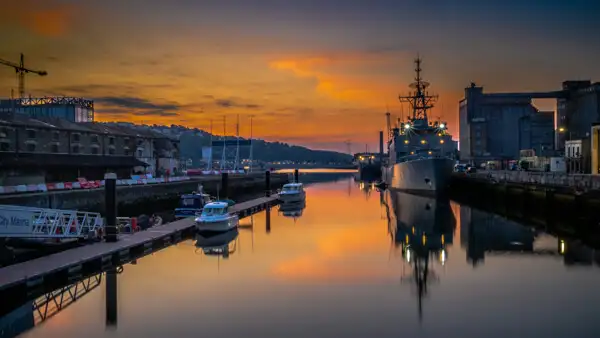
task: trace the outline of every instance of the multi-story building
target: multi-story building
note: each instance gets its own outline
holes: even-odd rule
[[[176,174],[180,171],[179,148],[179,140],[175,137],[163,133],[155,130],[149,126],[119,122],[117,123],[104,123],[108,127],[122,131],[136,136],[135,147],[135,156],[141,161],[147,163],[146,172],[156,175],[171,174]]]
[[[560,150],[565,150],[565,141],[582,139],[590,137],[590,128],[595,123],[600,122],[600,82],[592,84],[591,81],[565,81],[563,84],[563,90],[566,94],[563,98],[559,98],[557,102],[557,124],[559,132],[557,136],[557,148]]]
[[[33,118],[43,118],[47,117],[60,118],[72,122],[90,122],[94,121],[94,105],[93,101],[81,98],[69,97],[45,97],[41,98],[32,98],[10,99],[0,100],[0,113],[11,112],[25,114]]]
[[[590,157],[591,153],[589,147],[590,149],[590,137],[576,140],[569,140],[565,142],[565,156],[567,171],[569,173],[590,173],[590,164],[591,160]]]
[[[166,136],[156,133],[142,133],[130,128],[120,128],[100,123],[74,123],[63,119],[48,117],[32,118],[25,114],[13,113],[1,113],[0,118],[0,185],[28,184],[74,180],[79,177],[90,179],[101,179],[106,171],[116,172],[119,177],[127,177],[133,173],[156,173],[161,158],[172,156],[178,157],[176,140],[163,141]]]
[[[528,94],[493,94],[483,93],[483,88],[473,84],[465,90],[465,98],[460,101],[459,108],[459,135],[461,159],[478,164],[490,160],[505,160],[518,159],[520,150],[527,149],[533,149],[542,154],[554,149],[554,131],[553,112],[541,112],[532,105],[532,97],[539,97],[543,95],[554,95],[554,93]]]

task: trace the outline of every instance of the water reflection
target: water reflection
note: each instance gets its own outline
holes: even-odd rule
[[[474,267],[484,263],[486,255],[528,255],[552,257],[562,257],[563,264],[568,266],[579,265],[600,265],[600,252],[584,245],[580,241],[571,239],[553,237],[540,230],[525,226],[500,216],[466,207],[460,207],[461,229],[461,246],[465,249],[467,261]]]
[[[301,227],[294,225],[294,218],[269,210],[241,220],[238,231],[212,236],[205,234],[145,257],[118,276],[118,326],[107,332],[106,325],[115,322],[103,311],[111,307],[109,292],[101,288],[88,294],[85,298],[25,333],[25,337],[193,337],[201,330],[202,335],[222,337],[368,337],[374,334],[384,337],[437,337],[445,335],[467,337],[597,337],[600,324],[596,321],[594,309],[600,302],[600,294],[596,292],[600,277],[597,252],[570,239],[554,237],[499,217],[447,201],[399,193],[382,192],[379,198],[366,199],[350,175],[344,181],[307,186],[307,204],[302,210]],[[31,328],[31,302],[14,311],[26,314],[21,331]],[[220,270],[214,266],[225,260]],[[4,316],[2,322],[16,317]],[[400,320],[403,325],[389,325]]]
[[[450,206],[450,201],[446,199],[433,199],[426,197],[387,190],[383,202],[387,212],[389,232],[395,246],[401,246],[403,261],[403,273],[402,280],[413,282],[416,287],[419,319],[422,319],[422,307],[423,299],[427,294],[428,282],[440,280],[433,269],[432,260],[444,265],[448,258],[446,244],[452,244],[456,221]],[[406,265],[412,270],[412,274],[404,274]]]
[[[237,240],[239,233],[239,229],[235,228],[226,232],[214,233],[200,232],[196,234],[196,247],[202,250],[205,256],[214,256],[223,257],[224,259],[228,259],[230,255],[236,253],[237,244]]]
[[[9,313],[0,317],[0,338],[16,337],[36,326],[38,326],[58,315],[59,313],[75,303],[101,285],[103,273],[98,274],[82,279],[73,283],[44,294],[37,298],[20,306]],[[110,313],[116,324],[116,308],[115,311]],[[108,283],[107,285],[107,291],[112,292],[114,285],[110,284],[111,290]],[[116,298],[113,298],[114,304],[116,307]],[[116,294],[116,287],[113,292]],[[107,315],[109,309],[107,306]]]
[[[302,201],[294,202],[289,202],[283,203],[279,205],[279,211],[282,216],[287,217],[294,219],[294,222],[299,218],[302,216],[303,212],[306,207],[306,202],[307,201],[303,200]]]

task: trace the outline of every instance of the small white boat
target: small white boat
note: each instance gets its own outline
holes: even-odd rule
[[[202,213],[195,220],[197,230],[202,231],[212,231],[217,232],[224,231],[228,231],[237,227],[239,223],[239,219],[237,215],[231,214],[228,211],[229,203],[217,201],[218,202],[211,202],[204,205]]]
[[[283,202],[299,202],[305,200],[306,194],[302,183],[288,183],[283,186],[279,193],[279,199]]]

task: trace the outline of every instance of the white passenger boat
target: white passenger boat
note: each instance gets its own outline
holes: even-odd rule
[[[283,186],[279,193],[279,198],[283,203],[290,202],[299,202],[305,200],[306,194],[302,183],[288,183]]]
[[[231,214],[228,211],[229,203],[218,201],[216,202],[211,202],[205,205],[201,214],[195,220],[197,230],[202,231],[212,231],[217,232],[224,231],[228,231],[235,228],[239,225],[239,219],[237,215]]]

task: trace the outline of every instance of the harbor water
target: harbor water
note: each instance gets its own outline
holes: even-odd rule
[[[600,253],[572,239],[559,238],[500,217],[448,201],[403,194],[377,191],[373,185],[356,181],[352,173],[333,172],[316,176],[302,175],[300,181],[306,181],[307,199],[305,205],[277,208],[241,220],[239,230],[216,237],[188,240],[126,265],[116,274],[101,274],[92,280],[94,288],[79,287],[77,297],[64,291],[63,299],[76,298],[69,305],[37,298],[0,318],[0,337],[201,337],[525,337],[599,337],[600,330],[595,311],[600,303]],[[107,297],[117,304],[108,305]]]

